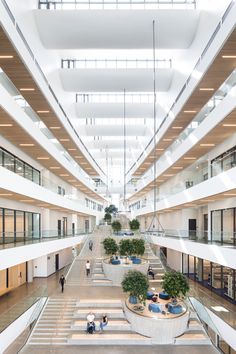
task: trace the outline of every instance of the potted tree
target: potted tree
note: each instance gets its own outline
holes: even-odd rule
[[[111,215],[111,214],[106,212],[104,216],[104,221],[108,223],[109,224],[110,224],[112,216]]]
[[[143,239],[134,238],[136,239],[132,239],[133,250],[133,254],[140,256],[142,256],[144,254],[145,250],[145,243]]]
[[[112,255],[116,254],[116,253],[118,250],[118,246],[116,242],[113,238],[109,237],[107,238],[105,238],[102,242],[102,243],[104,247],[105,253],[108,255]]]
[[[126,273],[122,282],[122,287],[123,291],[129,293],[129,302],[133,304],[142,303],[146,304],[145,303],[145,301],[147,297],[147,293],[149,286],[148,277],[139,271],[133,270],[131,270],[127,273]]]
[[[176,303],[176,298],[181,296],[181,294],[184,298],[189,290],[189,286],[188,281],[185,275],[180,272],[175,271],[171,270],[173,271],[167,271],[162,278],[162,285],[164,292],[168,293],[172,298],[174,303],[175,301]]]
[[[134,220],[130,220],[129,223],[130,229],[134,231],[137,230],[139,230],[140,224],[140,222],[136,219],[132,219]]]
[[[116,221],[113,221],[111,225],[114,232],[118,233],[121,229],[121,223],[119,221],[115,220]]]

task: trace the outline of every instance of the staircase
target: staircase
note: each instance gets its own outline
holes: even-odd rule
[[[73,333],[68,338],[68,344],[75,345],[147,345],[151,345],[152,343],[151,339],[132,331],[130,325],[125,316],[123,309],[122,302],[119,300],[82,300],[77,303],[73,322],[71,326]],[[104,333],[96,333],[92,335],[86,333],[86,327],[87,323],[86,319],[88,312],[93,312],[95,315],[96,330],[99,329],[99,322],[104,312],[108,318],[108,324],[104,329]]]
[[[71,331],[71,324],[76,306],[76,299],[72,298],[68,299],[64,298],[59,298],[55,297],[49,299],[44,310],[39,319],[34,329],[31,334],[27,344],[32,345],[63,345],[67,344],[67,339]]]
[[[96,258],[94,264],[94,266],[92,272],[92,284],[90,285],[97,286],[112,286],[112,281],[107,279],[103,271],[102,264],[102,259],[104,258]]]
[[[153,280],[151,276],[147,276],[149,277],[149,281],[150,287],[159,288],[161,287],[162,277],[163,276],[165,271],[163,266],[160,260],[157,256],[155,256],[149,244],[150,243],[145,243],[145,252],[144,257],[147,258],[150,263],[150,267],[151,266],[153,270],[155,275],[155,279]]]

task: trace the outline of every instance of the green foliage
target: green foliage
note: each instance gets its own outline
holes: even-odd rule
[[[134,270],[130,270],[129,272],[125,274],[122,284],[123,291],[129,293],[130,296],[136,296],[141,303],[145,303],[145,301],[147,297],[147,293],[149,286],[148,277],[139,271]]]
[[[162,278],[163,282],[162,281],[162,286],[165,292],[166,292],[172,297],[178,297],[181,295],[185,296],[189,290],[189,285],[187,279],[182,273],[174,271],[167,271]]]
[[[143,239],[134,238],[133,240],[132,238],[133,254],[142,256],[144,254],[145,250],[145,243]]]
[[[106,254],[111,255],[115,254],[118,250],[118,246],[116,242],[113,238],[109,237],[107,238],[105,238],[102,243],[104,247],[105,251]]]
[[[117,232],[121,230],[121,223],[120,222],[115,220],[116,221],[113,221],[111,225],[114,232]]]
[[[128,239],[122,239],[121,241],[120,239],[119,245],[119,249],[120,255],[125,256],[130,256],[134,254],[134,250],[132,240]]]
[[[129,225],[131,230],[139,230],[140,224],[140,222],[136,219],[131,220],[129,221]]]
[[[112,214],[117,214],[118,213],[118,209],[114,206],[116,205],[111,204],[110,206],[105,208],[105,213]]]
[[[104,221],[109,222],[107,223],[111,222],[111,214],[107,213],[105,213],[104,217]]]

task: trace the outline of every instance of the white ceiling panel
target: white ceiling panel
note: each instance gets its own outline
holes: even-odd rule
[[[49,49],[140,49],[152,48],[152,22],[156,19],[157,27],[157,34],[156,36],[158,47],[164,49],[185,49],[189,47],[193,40],[197,29],[199,18],[199,10],[145,10],[143,11],[131,9],[133,10],[76,10],[57,11],[37,10],[34,11],[36,23],[41,40],[44,46]]]

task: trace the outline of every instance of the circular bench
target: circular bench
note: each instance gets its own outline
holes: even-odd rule
[[[111,261],[111,264],[115,265],[119,265],[121,263],[120,260],[117,260],[115,259]]]
[[[164,292],[160,292],[159,294],[159,298],[165,300],[169,300],[170,298],[169,294],[163,291]]]
[[[151,300],[154,295],[155,294],[151,291],[148,291],[147,294],[147,300]]]
[[[173,314],[181,314],[183,311],[183,307],[180,305],[178,305],[168,304],[168,311]]]
[[[161,312],[160,306],[158,304],[152,303],[150,304],[149,304],[148,308],[150,312],[154,312],[157,313]]]

